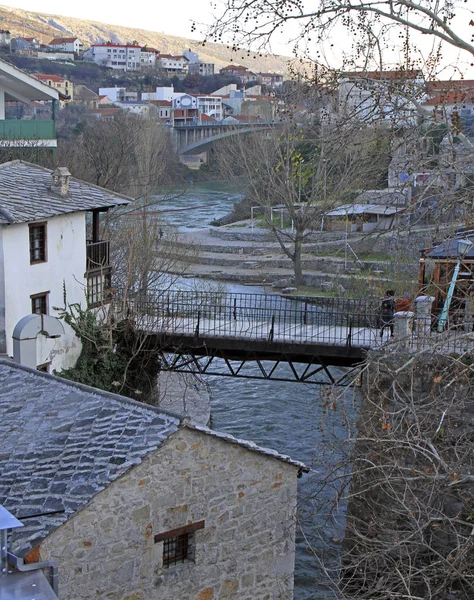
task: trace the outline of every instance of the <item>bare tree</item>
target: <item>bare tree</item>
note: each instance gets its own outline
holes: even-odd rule
[[[214,41],[229,42],[233,50],[240,51],[244,48],[267,48],[280,32],[284,31],[293,41],[295,54],[299,57],[308,56],[311,52],[320,59],[324,58],[323,50],[317,46],[329,40],[334,45],[332,38],[336,26],[342,25],[348,40],[354,41],[353,51],[363,51],[367,57],[367,45],[373,50],[372,57],[379,59],[380,69],[385,36],[389,39],[391,30],[395,27],[398,32],[417,32],[443,44],[447,44],[474,56],[474,46],[467,30],[460,34],[460,28],[467,22],[472,28],[474,11],[464,0],[355,0],[318,0],[309,6],[304,3],[287,0],[233,0],[226,3],[221,15],[208,31],[208,37]],[[434,46],[432,56],[439,52],[439,48]]]
[[[309,117],[301,111],[286,116],[269,134],[258,133],[230,143],[220,149],[220,167],[226,174],[233,173],[246,179],[245,202],[249,211],[252,206],[255,216],[262,219],[280,245],[282,252],[292,261],[296,285],[304,284],[302,260],[304,244],[322,230],[325,214],[331,209],[357,195],[357,190],[376,185],[385,178],[388,155],[387,140],[383,132],[362,130],[358,123],[346,121],[335,126],[322,124],[312,110]]]

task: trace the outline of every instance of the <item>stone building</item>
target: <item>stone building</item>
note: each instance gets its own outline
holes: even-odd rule
[[[0,437],[3,443],[0,458],[0,503],[26,526],[13,532],[9,545],[12,553],[30,562],[55,560],[59,567],[59,597],[63,600],[87,600],[91,598],[191,600],[270,600],[293,598],[294,543],[297,476],[307,467],[273,451],[196,425],[172,413],[0,360]]]

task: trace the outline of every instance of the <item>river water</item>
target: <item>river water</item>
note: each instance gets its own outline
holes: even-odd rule
[[[351,448],[346,439],[354,433],[358,399],[351,389],[337,390],[335,397],[327,387],[306,384],[220,377],[208,377],[204,383],[208,386],[211,394],[213,428],[279,451],[305,463],[312,471],[299,480],[298,493],[295,583],[295,600],[313,600],[335,598],[330,581],[338,565],[340,543],[344,533],[344,503],[337,498],[342,482],[346,481],[343,462]],[[165,197],[158,206],[166,223],[183,229],[205,228],[211,220],[226,215],[240,194],[239,188],[226,183],[213,182],[190,185],[184,192]],[[227,290],[238,292],[264,292],[262,287],[227,284]],[[182,280],[179,285],[184,288],[193,286],[193,280]]]

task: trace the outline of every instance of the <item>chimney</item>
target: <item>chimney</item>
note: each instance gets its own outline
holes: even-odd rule
[[[58,193],[62,197],[68,196],[69,188],[69,181],[71,175],[67,167],[58,167],[51,173],[51,191]]]

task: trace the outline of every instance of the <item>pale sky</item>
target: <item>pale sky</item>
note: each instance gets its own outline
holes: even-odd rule
[[[0,0],[0,5],[38,12],[81,18],[106,23],[139,28],[188,38],[201,39],[202,26],[197,33],[191,33],[191,22],[210,23],[220,12],[226,0],[157,0],[146,2],[139,2],[132,0],[77,0],[67,3],[63,0]],[[446,45],[444,53],[444,63],[450,66],[438,74],[442,78],[460,78],[451,65],[458,63],[460,70],[466,78],[474,78],[474,69],[472,57]],[[331,64],[339,62],[340,55],[347,43],[346,32],[342,30],[340,35],[335,34],[334,45],[327,58]],[[288,43],[291,33],[288,27],[272,45],[272,50],[282,55],[291,56],[291,47]],[[456,30],[468,40],[472,32],[469,26],[468,13],[457,18]],[[417,40],[426,52],[433,40],[428,36],[423,36]],[[395,63],[399,58],[392,54]],[[391,58],[390,54],[386,53],[387,60]],[[468,0],[468,7],[474,0]],[[314,0],[303,0],[308,3]]]
[[[175,3],[171,0],[162,0],[146,2],[136,2],[132,0],[77,0],[73,2],[64,2],[64,0],[0,0],[0,5],[39,12],[74,17],[117,25],[140,28],[188,38],[200,36],[191,33],[191,23],[194,19],[199,22],[212,22],[211,0],[180,0]]]

